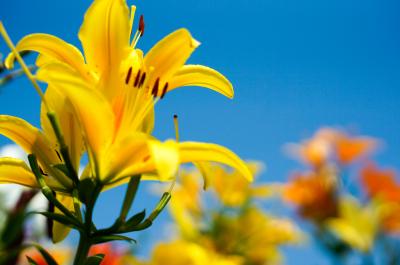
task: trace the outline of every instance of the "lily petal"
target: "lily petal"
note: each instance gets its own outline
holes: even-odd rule
[[[244,162],[234,153],[228,149],[219,145],[207,143],[191,142],[183,142],[179,144],[180,160],[181,163],[197,162],[201,162],[208,161],[221,163],[229,166],[237,170],[241,174],[248,180],[251,181],[253,180],[253,176],[251,172]]]
[[[33,174],[30,169],[23,160],[12,158],[0,158],[0,183],[10,183],[17,184],[29,187],[34,188],[38,187],[35,176]]]
[[[65,142],[68,147],[71,159],[76,170],[79,166],[80,158],[83,150],[83,137],[76,118],[73,114],[71,104],[67,98],[59,91],[53,87],[49,86],[46,91],[44,96],[51,110],[55,113],[58,118]],[[41,123],[43,130],[44,134],[48,136],[53,142],[57,142],[57,140],[50,122],[47,116],[46,109],[42,103],[41,110]]]
[[[177,143],[171,140],[164,142],[160,142],[151,138],[144,134],[138,134],[138,136],[132,136],[130,140],[126,140],[121,143],[120,147],[111,152],[113,154],[114,160],[110,160],[115,173],[114,174],[114,180],[110,181],[120,180],[127,177],[135,175],[153,174],[157,175],[157,180],[165,181],[173,179],[173,178],[176,173],[179,166],[179,156]]]
[[[173,141],[174,140],[170,140],[163,143],[156,141],[152,141],[149,143],[152,156],[151,156],[157,173],[160,181],[164,181],[169,180],[174,177],[179,167],[179,157],[178,146],[177,142]]]
[[[80,30],[79,35],[84,51],[87,63],[97,69],[98,74],[107,74],[107,72],[114,69],[118,71],[118,66],[124,53],[129,46],[130,30],[130,26],[129,9],[124,0],[95,0],[86,12],[83,23]]]
[[[146,71],[150,71],[150,75],[148,83],[151,87],[158,77],[159,78],[161,87],[181,68],[190,56],[193,51],[198,47],[200,43],[196,41],[186,29],[180,29],[170,34],[156,44],[146,55],[144,59],[144,64],[146,68]]]
[[[71,67],[75,69],[84,76],[88,75],[87,74],[87,68],[85,64],[84,59],[81,53],[77,48],[61,39],[54,36],[53,35],[37,33],[28,35],[20,40],[17,45],[16,48],[18,52],[25,51],[33,51],[37,52],[42,56],[70,65]],[[8,69],[13,68],[15,57],[14,53],[10,53],[6,59],[5,64]]]
[[[176,88],[186,86],[196,86],[205,87],[215,91],[229,98],[233,98],[234,94],[233,87],[227,78],[217,71],[211,68],[205,66],[199,65],[184,65],[169,81],[169,85],[168,92]]]
[[[60,223],[55,221],[53,221],[52,233],[52,237],[53,243],[57,243],[60,242],[65,239],[68,235],[71,229],[71,228]],[[74,212],[73,198],[69,196],[67,196],[56,194],[57,199],[69,210],[72,212]],[[54,212],[58,214],[62,214],[62,213],[58,208],[54,208]]]
[[[39,162],[45,171],[50,172],[52,176],[56,179],[65,187],[69,187],[73,183],[67,177],[57,170],[53,170],[52,165],[59,162],[57,155],[54,149],[54,144],[49,141],[39,130],[24,120],[16,117],[5,115],[0,115],[0,133],[12,140],[24,149],[25,153],[32,153],[36,155]]]
[[[65,67],[61,64],[52,64],[41,68],[38,72],[38,78],[45,76],[48,83],[62,94],[66,96],[71,103],[73,111],[81,126],[87,145],[89,156],[94,163],[93,170],[98,170],[99,160],[110,143],[113,141],[115,120],[113,112],[109,103],[103,95],[97,90],[89,87],[84,83],[80,81],[76,78],[68,67]],[[62,74],[58,75],[57,72],[49,68],[63,69]]]

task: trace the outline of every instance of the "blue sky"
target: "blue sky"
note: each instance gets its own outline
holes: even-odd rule
[[[383,164],[400,168],[400,111],[399,107],[400,93],[400,18],[399,14],[400,2],[393,0],[254,0],[220,1],[210,0],[142,0],[134,2],[138,7],[137,14],[145,14],[146,32],[144,38],[140,40],[139,47],[147,51],[156,41],[177,28],[187,27],[202,44],[190,59],[190,63],[204,64],[220,70],[231,80],[235,88],[235,100],[229,100],[215,93],[200,88],[183,88],[167,95],[157,106],[157,122],[155,135],[163,139],[174,137],[172,117],[176,112],[180,117],[182,139],[215,142],[229,147],[244,158],[261,160],[267,164],[268,170],[262,177],[263,181],[284,181],[297,164],[286,157],[281,150],[283,145],[309,136],[320,126],[340,126],[349,130],[384,139],[385,147],[376,158]],[[33,32],[44,32],[54,34],[79,46],[77,32],[90,1],[15,0],[2,3],[0,17],[14,40]],[[18,115],[38,125],[38,97],[26,79],[22,78],[0,92],[0,113]],[[289,251],[288,264],[302,264],[294,257],[310,255],[315,256],[315,264],[320,264],[320,254],[313,248]],[[117,203],[114,199],[122,190],[118,189],[107,194],[104,203],[105,210],[97,214],[102,223]],[[0,41],[0,52],[7,52],[6,46]],[[8,143],[7,139],[1,138],[0,144]]]

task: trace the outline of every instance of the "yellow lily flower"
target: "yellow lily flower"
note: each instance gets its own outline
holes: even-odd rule
[[[64,162],[58,151],[58,145],[57,140],[46,114],[45,108],[42,105],[41,118],[42,131],[23,120],[16,117],[4,115],[0,115],[0,133],[9,138],[18,144],[24,149],[26,153],[32,153],[36,155],[47,185],[57,192],[57,197],[69,210],[74,211],[72,198],[69,194],[73,186],[72,180],[65,175],[62,171],[57,169],[55,166]],[[83,148],[83,142],[79,127],[73,115],[66,106],[69,104],[67,100],[64,96],[53,89],[48,89],[44,96],[46,101],[52,109],[61,119],[60,127],[64,133],[64,138],[69,147],[70,155],[74,168],[78,169],[81,155]],[[0,158],[0,183],[13,183],[35,188],[39,187],[35,177],[31,170],[22,159],[7,158]],[[69,229],[57,222],[53,223],[53,240],[57,242],[63,239],[68,233]],[[55,212],[60,213],[56,207]]]
[[[247,178],[252,179],[251,174],[244,163],[232,152],[218,145],[189,142],[178,144],[171,140],[162,145],[143,133],[151,133],[153,126],[154,103],[168,92],[178,87],[197,85],[211,89],[233,98],[232,86],[226,78],[213,69],[203,66],[184,65],[189,56],[199,44],[186,29],[177,30],[159,42],[143,57],[143,51],[134,48],[144,29],[143,18],[139,24],[139,30],[130,43],[135,6],[131,8],[131,15],[124,0],[95,0],[87,12],[79,34],[85,52],[85,59],[78,49],[56,37],[45,34],[34,34],[26,36],[16,46],[17,51],[32,50],[41,53],[36,63],[39,67],[38,78],[67,97],[82,128],[91,166],[84,172],[85,176],[95,176],[108,186],[119,183],[129,176],[150,172],[153,176],[143,178],[167,180],[172,178],[179,163],[209,161],[220,162],[236,168]],[[10,54],[6,60],[6,67],[12,67],[15,54]],[[146,146],[150,147],[147,152],[137,151]]]
[[[218,92],[230,98],[234,95],[231,83],[220,73],[208,67],[199,65],[184,65],[191,54],[199,44],[186,29],[180,29],[172,33],[160,41],[144,56],[141,50],[134,47],[144,31],[144,24],[142,16],[137,31],[130,44],[135,7],[133,5],[130,13],[124,0],[95,0],[87,12],[79,33],[85,56],[75,47],[54,36],[46,34],[32,34],[23,38],[16,46],[17,51],[31,50],[41,53],[36,64],[47,69],[42,72],[56,71],[52,74],[64,75],[56,65],[63,64],[60,68],[67,67],[79,79],[87,85],[100,91],[110,103],[116,115],[116,125],[122,128],[121,133],[128,131],[140,131],[151,132],[153,127],[154,119],[153,107],[158,98],[163,98],[167,92],[182,86],[202,86]],[[13,67],[15,55],[10,54],[7,58],[5,64],[9,68]],[[40,77],[41,81],[49,82],[48,75],[43,73]],[[50,64],[57,64],[52,67],[45,67]]]

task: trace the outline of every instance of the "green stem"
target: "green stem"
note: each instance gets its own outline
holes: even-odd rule
[[[84,265],[85,262],[87,258],[91,245],[90,237],[89,239],[86,234],[80,233],[80,237],[78,246],[73,265]]]
[[[122,222],[124,222],[129,211],[131,207],[138,189],[141,178],[140,174],[139,176],[135,176],[131,177],[128,185],[123,203],[123,205],[121,209],[119,220]]]
[[[96,186],[94,190],[92,195],[86,205],[86,211],[84,221],[84,231],[79,233],[80,237],[79,242],[73,265],[84,265],[88,255],[90,248],[93,244],[92,239],[92,235],[93,221],[92,223],[94,207],[98,197],[102,189],[102,185],[96,182]]]

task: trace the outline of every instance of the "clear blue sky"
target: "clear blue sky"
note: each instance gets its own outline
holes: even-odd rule
[[[183,140],[194,140],[215,142],[229,147],[243,157],[265,161],[269,170],[263,175],[262,180],[283,181],[296,164],[285,157],[282,151],[282,144],[310,136],[318,127],[326,125],[341,126],[350,130],[384,139],[386,146],[377,159],[384,164],[400,168],[400,15],[400,2],[395,0],[252,0],[229,1],[225,0],[141,0],[134,3],[138,6],[137,14],[145,14],[146,34],[138,45],[146,51],[159,39],[173,30],[182,27],[187,27],[202,44],[189,61],[208,65],[222,71],[234,84],[236,96],[233,102],[217,94],[197,88],[182,89],[168,95],[158,105],[156,136],[164,139],[173,137],[172,114],[180,114],[180,125]],[[14,40],[33,32],[44,32],[54,34],[78,45],[77,33],[85,10],[91,1],[14,0],[1,3],[0,16]],[[38,98],[33,89],[24,78],[5,88],[0,93],[0,113],[21,116],[38,125]],[[302,261],[296,257],[315,257],[315,264],[321,264],[319,252],[314,249],[290,250],[288,264],[310,264],[310,259]],[[100,222],[105,222],[117,203],[112,198],[122,190],[118,189],[107,194],[104,203],[105,210],[98,213]],[[8,51],[0,41],[0,52]],[[6,143],[6,139],[0,138],[0,144]]]

